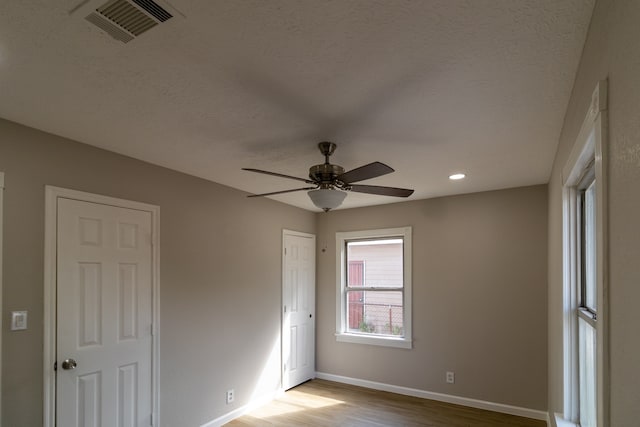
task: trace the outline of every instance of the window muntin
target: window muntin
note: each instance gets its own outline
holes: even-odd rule
[[[338,341],[361,343],[406,348],[411,348],[411,327],[410,323],[411,303],[411,227],[364,231],[354,232],[340,232],[336,234],[337,264],[337,282],[338,280],[336,335]]]

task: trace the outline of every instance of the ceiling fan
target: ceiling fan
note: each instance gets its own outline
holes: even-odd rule
[[[344,200],[348,191],[371,194],[399,197],[409,197],[415,190],[381,186],[354,184],[354,183],[388,174],[395,170],[380,162],[373,162],[345,172],[343,167],[329,163],[329,158],[337,147],[335,143],[329,142],[320,142],[317,147],[325,157],[325,163],[312,166],[309,170],[309,178],[303,178],[252,168],[242,168],[244,170],[301,181],[312,186],[273,192],[249,195],[248,197],[259,197],[308,190],[308,194],[314,204],[326,212],[339,206]]]

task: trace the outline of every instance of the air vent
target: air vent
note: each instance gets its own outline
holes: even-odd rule
[[[151,0],[133,0],[135,4],[136,4],[153,16],[161,22],[164,22],[172,17],[172,15],[161,7],[158,4]]]
[[[157,25],[170,19],[172,15],[158,4],[151,0],[111,0],[93,11],[85,19],[97,26],[115,39],[126,43],[139,36]]]
[[[134,37],[111,22],[105,19],[99,14],[94,12],[85,18],[88,21],[92,23],[104,31],[115,39],[123,42],[124,43],[131,41]]]

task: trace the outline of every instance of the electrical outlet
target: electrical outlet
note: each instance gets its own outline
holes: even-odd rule
[[[226,395],[226,403],[229,404],[233,402],[235,393],[233,389],[229,389],[231,390],[227,390]]]
[[[451,384],[455,383],[455,373],[450,371],[449,371],[447,372],[446,373],[446,382]]]

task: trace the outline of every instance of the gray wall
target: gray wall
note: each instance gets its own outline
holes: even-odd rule
[[[161,209],[161,415],[164,426],[196,426],[213,419],[248,401],[258,390],[257,383],[264,369],[279,372],[279,358],[270,358],[277,343],[280,324],[281,264],[282,228],[315,233],[315,214],[265,199],[246,199],[246,193],[61,138],[0,119],[0,171],[5,171],[4,287],[2,345],[3,355],[2,425],[8,427],[39,426],[42,422],[43,368],[43,278],[44,184],[53,185],[159,205]],[[9,332],[9,313],[13,310],[29,310],[29,330],[20,332]],[[227,388],[236,388],[236,404],[225,406],[224,397]],[[264,391],[273,388],[273,383],[262,386]]]
[[[598,80],[609,77],[608,110],[609,114],[608,181],[609,281],[610,397],[611,413],[610,426],[636,426],[640,417],[640,394],[638,387],[640,383],[640,341],[638,337],[640,289],[640,223],[640,116],[640,2],[636,0],[597,0],[590,28],[567,111],[549,187],[549,410],[562,413],[562,212],[561,173],[588,109],[592,92]]]
[[[540,410],[547,409],[546,379],[547,337],[546,311],[547,198],[546,186],[529,187],[347,210],[340,210],[318,215],[317,330],[317,371]],[[335,232],[394,227],[413,226],[413,324],[414,348],[409,350],[336,342],[335,336]],[[445,384],[445,371],[456,371],[456,384]]]
[[[317,365],[319,371],[536,409],[546,409],[546,186],[538,186],[319,214],[315,214],[265,199],[246,199],[245,194],[229,188],[5,121],[0,119],[0,169],[6,173],[4,241],[3,411],[2,426],[40,426],[42,410],[44,184],[53,185],[160,205],[161,209],[161,412],[163,425],[199,425],[220,416],[273,388],[273,373],[279,370],[278,350],[281,262],[281,229],[286,228],[318,234],[318,262],[318,304]],[[414,349],[408,351],[335,342],[335,231],[413,225],[414,295]],[[29,331],[9,332],[8,317],[11,310],[29,310]],[[224,405],[224,390],[236,388],[236,404]],[[457,375],[456,385],[444,384],[444,371],[453,369]]]

